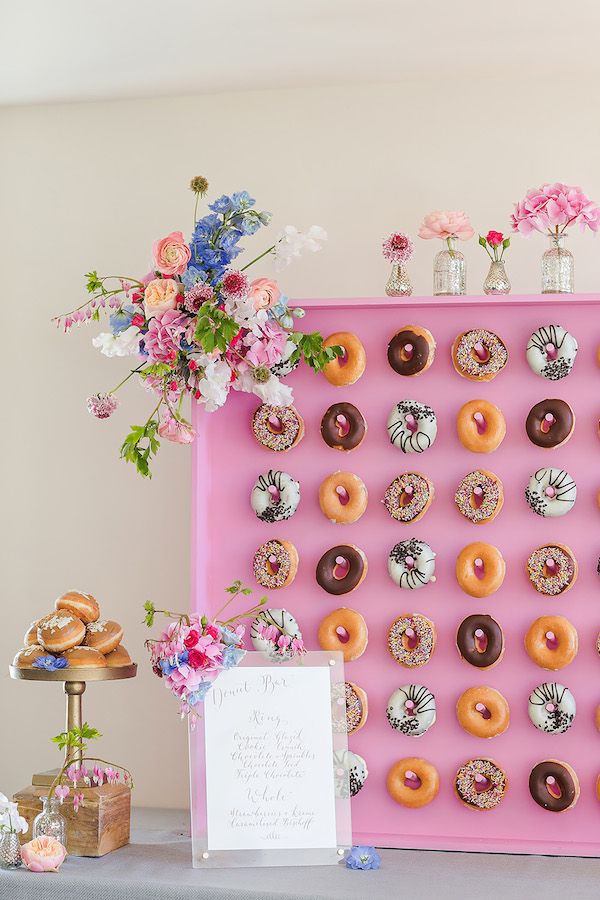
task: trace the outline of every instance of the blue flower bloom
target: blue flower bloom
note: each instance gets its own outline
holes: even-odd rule
[[[222,663],[224,669],[228,669],[235,666],[243,659],[246,654],[244,649],[233,646],[227,646],[223,652]]]
[[[240,638],[233,630],[223,625],[220,629],[220,636],[223,642],[227,645],[236,645],[240,642]]]
[[[245,216],[239,225],[244,235],[251,235],[255,233],[261,227],[261,223],[259,219],[255,216]]]
[[[233,205],[238,210],[254,206],[256,201],[251,197],[247,191],[241,191],[239,192],[234,192],[231,198]]]
[[[182,280],[185,287],[188,292],[196,283],[205,283],[207,279],[207,275],[205,271],[197,267],[190,263],[186,271],[182,276]]]
[[[159,665],[162,671],[164,676],[169,676],[177,667],[169,661],[171,660],[163,659],[159,661]]]
[[[377,869],[380,867],[381,859],[374,847],[364,846],[355,846],[350,851],[345,861],[347,868],[367,870],[372,869]]]
[[[136,312],[136,308],[130,305],[126,305],[112,314],[109,318],[109,324],[114,335],[117,335],[126,330],[131,324],[132,319]]]
[[[189,693],[187,697],[187,703],[191,706],[195,706],[199,702],[203,701],[205,697],[212,685],[212,683],[208,681],[204,681],[199,684],[197,689],[193,692]]]
[[[49,671],[54,671],[63,669],[69,666],[68,660],[64,658],[59,658],[49,654],[38,657],[38,658],[33,661],[32,667]]]
[[[223,195],[208,205],[209,209],[216,213],[226,213],[231,211],[234,209],[234,205],[232,201],[232,198],[226,195]]]

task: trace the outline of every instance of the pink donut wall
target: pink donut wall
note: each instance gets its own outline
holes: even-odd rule
[[[595,645],[600,626],[600,578],[596,571],[600,547],[600,513],[595,496],[600,488],[600,372],[595,353],[600,342],[599,295],[565,297],[532,296],[297,301],[308,312],[302,324],[308,330],[356,332],[366,348],[367,368],[355,385],[336,388],[304,367],[288,377],[307,431],[302,442],[288,453],[274,454],[255,443],[249,420],[259,401],[245,395],[232,395],[224,409],[212,415],[194,414],[199,435],[193,450],[193,608],[215,610],[222,604],[223,588],[238,577],[262,594],[252,578],[252,557],[258,545],[271,538],[291,540],[300,552],[299,570],[293,585],[269,593],[270,606],[287,608],[297,618],[309,649],[317,649],[316,632],[322,617],[342,604],[362,612],[369,629],[369,644],[363,657],[346,665],[346,676],[369,694],[368,724],[349,738],[349,747],[365,758],[370,772],[364,788],[352,801],[354,841],[384,846],[588,855],[600,854],[600,805],[594,788],[600,769],[600,736],[593,717],[600,700],[600,659]],[[480,326],[498,332],[509,350],[509,364],[492,382],[477,383],[458,376],[451,364],[450,348],[457,333]],[[579,631],[579,653],[572,664],[556,673],[541,669],[527,656],[522,642],[527,628],[539,615],[564,614]],[[466,688],[486,684],[500,690],[510,703],[511,723],[506,733],[487,741],[466,734],[456,721],[455,702]],[[525,347],[533,329],[558,323],[573,333],[580,346],[575,366],[569,377],[554,383],[532,373],[525,359]],[[454,575],[458,551],[476,539],[498,546],[507,562],[506,580],[496,594],[478,601],[462,592]],[[456,768],[472,757],[489,757],[501,765],[508,775],[508,791],[500,807],[490,811],[469,810],[455,796],[453,785]],[[406,455],[390,444],[385,425],[392,405],[403,397],[427,403],[437,412],[438,434],[434,445],[423,453]],[[420,611],[435,622],[438,642],[430,662],[412,671],[397,665],[386,648],[387,629],[396,615]],[[386,792],[386,774],[393,761],[412,755],[433,762],[440,774],[440,793],[428,807],[412,810],[397,805]],[[501,408],[507,420],[507,438],[491,455],[470,453],[458,440],[454,419],[463,402],[478,398],[490,400]],[[536,806],[528,791],[528,775],[534,764],[549,758],[567,761],[578,773],[582,793],[576,806],[560,815]],[[269,526],[256,519],[248,499],[256,477],[270,468],[284,469],[301,482],[301,500],[297,513],[288,521]],[[573,589],[555,598],[539,595],[528,581],[525,564],[530,553],[544,543],[568,544],[579,562],[579,577]],[[506,648],[503,660],[492,670],[480,671],[459,658],[454,638],[461,620],[471,613],[492,614],[504,631]],[[422,737],[405,736],[390,728],[384,711],[393,689],[407,683],[424,683],[437,697],[437,723]],[[354,472],[364,480],[370,494],[367,512],[351,526],[329,523],[319,509],[318,488],[323,478],[339,469]],[[458,513],[452,497],[461,478],[478,467],[493,471],[504,482],[505,504],[495,521],[475,526]],[[566,469],[577,482],[578,496],[573,510],[561,518],[540,518],[529,509],[523,494],[531,473],[545,465]],[[368,576],[355,592],[335,599],[315,582],[315,566],[323,552],[337,543],[354,543],[368,555]],[[578,706],[574,724],[566,734],[549,735],[535,729],[528,719],[527,699],[534,686],[555,680],[572,690]],[[398,376],[388,365],[386,351],[391,334],[409,323],[428,327],[437,341],[436,359],[425,375],[409,378]],[[417,591],[400,590],[386,573],[389,549],[398,541],[413,537],[427,541],[436,553],[436,581]],[[401,472],[413,470],[426,474],[435,485],[435,499],[423,518],[413,525],[393,521],[381,501],[388,484]],[[570,442],[554,451],[538,448],[527,439],[524,422],[531,406],[548,397],[569,401],[577,417]],[[363,445],[348,454],[329,449],[320,436],[320,420],[329,404],[349,400],[361,410],[369,426]]]

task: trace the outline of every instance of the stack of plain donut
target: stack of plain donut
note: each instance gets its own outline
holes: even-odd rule
[[[121,644],[124,629],[116,621],[100,619],[100,608],[98,602],[91,594],[70,589],[55,600],[55,610],[31,624],[24,635],[24,646],[15,656],[13,665],[20,668],[35,668],[34,663],[38,658],[50,655],[66,659],[69,668],[121,667],[132,663],[126,648]]]

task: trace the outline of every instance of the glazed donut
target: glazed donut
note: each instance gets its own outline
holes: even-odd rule
[[[596,727],[600,732],[600,706],[599,704],[596,708],[595,715],[595,721]]]
[[[567,331],[559,325],[542,326],[532,333],[527,345],[526,352],[527,362],[534,373],[548,380],[557,381],[569,375],[573,367],[576,358],[578,347],[576,339]]]
[[[414,736],[422,736],[436,721],[436,703],[434,695],[424,685],[412,684],[407,684],[395,690],[389,698],[386,710],[387,719],[391,727],[403,734]]]
[[[41,656],[47,655],[47,651],[42,646],[35,644],[29,644],[17,652],[13,660],[13,666],[20,668],[34,668],[33,665],[34,661]]]
[[[285,609],[279,608],[268,608],[261,611],[253,620],[250,627],[250,638],[255,651],[264,653],[271,661],[280,662],[286,661],[296,656],[296,650],[290,645],[288,649],[280,649],[276,641],[283,635],[290,637],[290,642],[296,640],[302,640],[302,635],[298,623],[292,614]]]
[[[338,596],[352,592],[363,582],[368,570],[367,556],[357,547],[353,545],[336,545],[324,553],[317,564],[316,571],[316,581],[327,593]]]
[[[275,589],[286,587],[292,583],[297,573],[299,558],[297,550],[291,542],[283,540],[273,539],[261,545],[254,554],[253,569],[255,579],[261,586],[270,589]]]
[[[278,452],[284,452],[289,450],[300,442],[304,435],[304,422],[297,410],[292,406],[283,407],[267,404],[263,404],[254,411],[252,422],[252,431],[256,441],[267,449]]]
[[[571,550],[565,545],[555,544],[542,546],[534,551],[529,557],[527,563],[527,571],[531,584],[539,593],[549,596],[555,596],[567,591],[575,583],[578,573],[578,564]]]
[[[386,490],[383,501],[388,512],[392,518],[406,524],[414,522],[421,518],[429,508],[434,496],[434,486],[424,475],[414,472],[405,472],[394,479]]]
[[[501,586],[504,580],[506,569],[506,564],[499,550],[491,544],[480,542],[473,542],[462,549],[457,558],[456,565],[456,578],[462,590],[472,597],[481,598],[488,596],[496,592]]]
[[[259,520],[270,524],[291,518],[296,511],[300,500],[300,484],[292,476],[285,472],[274,470],[270,470],[259,476],[253,487],[250,500],[252,508]]]
[[[106,665],[109,667],[121,667],[131,665],[132,661],[128,652],[122,644],[120,644],[113,650],[105,655]]]
[[[91,594],[70,590],[55,600],[55,608],[59,611],[63,610],[72,613],[86,625],[97,620],[100,615],[100,609],[97,601]]]
[[[532,443],[544,449],[552,449],[564,445],[570,438],[575,428],[575,416],[571,407],[566,401],[558,399],[547,399],[535,404],[528,413],[525,425],[526,435]]]
[[[531,771],[529,778],[529,788],[532,799],[543,809],[553,812],[563,812],[575,806],[580,794],[579,778],[573,768],[565,762],[549,759],[538,763]]]
[[[572,508],[575,503],[577,495],[577,487],[575,482],[566,471],[556,468],[543,468],[536,471],[531,477],[525,492],[525,498],[531,509],[537,514],[543,517],[557,517],[567,514]]]
[[[456,640],[457,648],[462,659],[472,665],[480,669],[491,669],[501,661],[504,654],[504,637],[501,627],[491,616],[483,614],[474,614],[465,618],[459,626]]]
[[[465,448],[473,452],[482,453],[489,453],[495,450],[502,442],[506,434],[506,422],[503,414],[499,408],[488,401],[478,399],[469,401],[462,406],[457,415],[456,425],[458,437]]]
[[[426,664],[432,656],[436,641],[436,631],[434,623],[423,615],[416,613],[407,613],[396,618],[389,628],[387,642],[388,650],[397,663],[407,668],[420,667]]]
[[[508,703],[503,695],[492,687],[481,686],[467,689],[458,699],[456,707],[456,713],[459,724],[468,733],[476,737],[489,739],[501,734],[508,728],[510,720],[510,713]]]
[[[504,344],[496,333],[484,329],[475,329],[459,334],[452,345],[452,361],[457,372],[462,376],[471,380],[480,381],[490,381],[503,369],[508,360],[508,352]]]
[[[82,621],[72,614],[65,612],[54,612],[39,620],[37,631],[37,643],[52,653],[59,653],[81,644],[85,638],[86,628]]]
[[[364,785],[368,776],[367,765],[363,757],[347,749],[334,751],[333,757],[334,775],[334,790],[336,798],[345,799],[356,796]]]
[[[24,636],[23,642],[25,647],[33,645],[38,645],[37,629],[39,624],[40,620],[34,620],[29,627],[26,632]]]
[[[87,646],[77,646],[66,651],[61,655],[68,660],[69,668],[91,668],[106,667],[107,665],[105,656],[97,649]]]
[[[501,480],[491,471],[481,469],[470,473],[463,478],[459,484],[454,499],[459,512],[469,521],[475,524],[479,524],[492,521],[502,509],[504,501],[504,492]]]
[[[352,385],[363,375],[366,365],[366,355],[363,344],[357,336],[350,332],[335,332],[323,341],[323,348],[338,346],[342,348],[343,354],[325,365],[323,369],[323,374],[330,384],[338,386]]]
[[[388,558],[388,573],[395,584],[404,589],[419,589],[431,582],[435,582],[435,560],[436,554],[428,544],[422,541],[413,538],[396,544],[390,551]]]
[[[460,800],[469,808],[480,810],[488,810],[496,808],[501,802],[507,790],[508,782],[506,774],[503,770],[495,761],[485,758],[479,758],[470,760],[460,767],[455,778],[455,791]]]
[[[387,357],[390,366],[397,374],[410,377],[422,374],[432,365],[435,354],[436,344],[432,334],[426,329],[419,326],[406,325],[402,327],[390,340],[387,351]]]
[[[555,683],[542,683],[535,688],[529,696],[528,707],[528,712],[530,720],[535,727],[541,731],[551,734],[565,733],[572,725],[576,714],[576,704],[574,696],[568,688],[561,684]]]
[[[366,692],[359,686],[351,682],[345,681],[342,687],[343,692],[337,701],[344,710],[344,714],[341,726],[338,730],[342,733],[351,734],[361,729],[367,721],[368,713],[368,700]],[[334,716],[334,726],[336,721]]]
[[[345,662],[350,662],[360,657],[365,651],[368,641],[368,631],[366,623],[362,615],[351,608],[342,607],[328,614],[321,622],[318,629],[318,641],[321,648],[326,651],[341,651]]]
[[[368,500],[368,493],[364,482],[355,474],[343,471],[337,471],[324,479],[319,488],[319,502],[322,512],[329,521],[339,524],[350,524],[358,520],[365,512]]]
[[[85,641],[85,645],[94,649],[103,654],[107,654],[115,650],[120,643],[123,637],[123,629],[121,625],[112,620],[98,620],[87,625]]]
[[[348,452],[357,448],[362,442],[366,434],[367,424],[360,410],[352,404],[347,402],[332,404],[323,415],[320,428],[322,438],[327,445],[333,449]]]
[[[417,808],[425,806],[434,800],[439,790],[439,773],[433,765],[424,759],[413,757],[399,759],[389,770],[386,781],[388,793],[396,803],[409,808]]]
[[[387,427],[391,443],[404,453],[420,453],[427,449],[434,443],[437,433],[437,419],[434,410],[428,405],[412,400],[400,400],[392,409],[388,418]]]
[[[542,668],[554,671],[562,669],[571,663],[577,654],[578,650],[578,635],[576,629],[565,617],[558,615],[554,616],[542,616],[535,620],[527,631],[525,638],[525,649],[532,661]]]

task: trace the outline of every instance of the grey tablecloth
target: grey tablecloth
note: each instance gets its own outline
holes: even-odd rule
[[[382,851],[382,868],[376,872],[349,871],[342,867],[210,870],[200,871],[191,869],[191,846],[188,834],[188,818],[185,813],[139,810],[134,813],[132,844],[101,859],[68,858],[58,874],[33,874],[24,870],[0,871],[0,900],[277,900],[394,900],[405,895],[414,900],[465,900],[469,898],[498,898],[502,900],[576,900],[600,897],[600,859],[537,857],[418,851]]]

